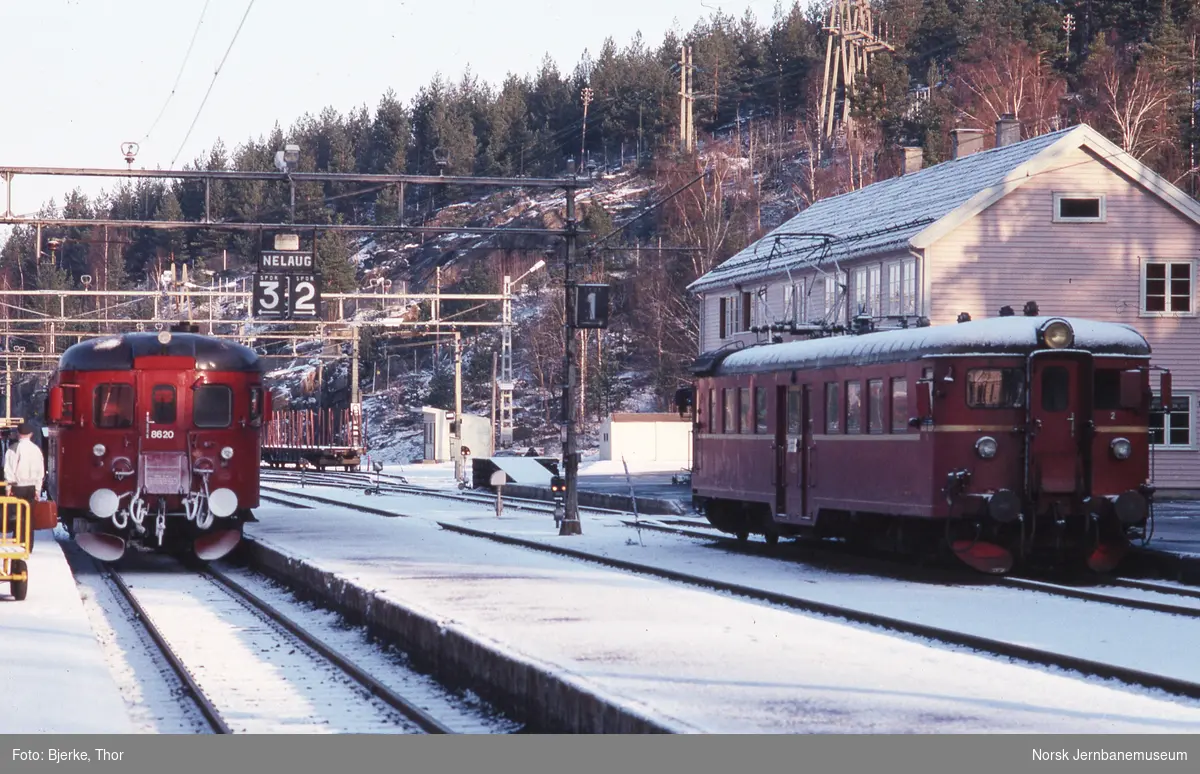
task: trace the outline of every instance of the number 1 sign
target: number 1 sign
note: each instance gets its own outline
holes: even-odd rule
[[[576,284],[575,289],[574,327],[603,329],[608,327],[609,307],[609,286],[604,284]]]

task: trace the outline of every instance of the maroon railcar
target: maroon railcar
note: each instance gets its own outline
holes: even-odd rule
[[[82,549],[103,561],[117,560],[131,542],[156,550],[193,550],[202,560],[223,557],[239,543],[243,526],[259,503],[260,427],[270,412],[259,359],[253,350],[232,342],[188,332],[163,331],[102,337],[75,344],[63,354],[50,384],[46,414],[49,421],[48,485],[62,522]]]
[[[1007,572],[1019,560],[1050,556],[1056,563],[1083,557],[1095,571],[1112,569],[1148,522],[1153,491],[1149,485],[1152,412],[1150,346],[1129,326],[1078,319],[1009,316],[975,322],[759,345],[704,354],[696,362],[693,494],[713,526],[741,537],[813,534],[907,549],[948,546],[967,563],[986,572]],[[1164,406],[1171,390],[1168,372],[1161,379]]]

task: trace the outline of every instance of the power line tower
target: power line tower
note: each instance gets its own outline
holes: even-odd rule
[[[851,122],[851,106],[856,77],[867,74],[869,61],[877,53],[894,51],[894,47],[884,40],[873,20],[870,0],[832,0],[827,23],[823,29],[828,34],[822,95],[819,114],[822,133],[827,138],[832,138],[838,126],[848,129]]]
[[[685,153],[691,153],[695,146],[694,105],[695,100],[693,82],[692,47],[686,45],[682,47],[680,64],[680,127],[679,138],[681,151]]]

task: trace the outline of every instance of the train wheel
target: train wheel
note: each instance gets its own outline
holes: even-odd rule
[[[774,532],[767,532],[765,536],[766,543],[773,546],[778,544],[779,540],[779,534]]]
[[[742,530],[736,533],[736,537],[739,543],[743,543],[747,542],[749,535],[748,531]]]
[[[22,601],[26,599],[28,587],[28,578],[22,581],[12,581],[10,584],[10,590],[13,597],[18,601]],[[23,560],[13,560],[11,563],[11,573],[16,574],[27,573],[27,563]]]

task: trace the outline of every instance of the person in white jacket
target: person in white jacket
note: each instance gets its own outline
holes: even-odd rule
[[[19,440],[15,448],[5,452],[4,471],[7,495],[27,501],[32,512],[33,503],[41,499],[41,494],[45,473],[44,456],[39,446],[32,441],[33,429],[29,423],[23,422],[18,428]]]

